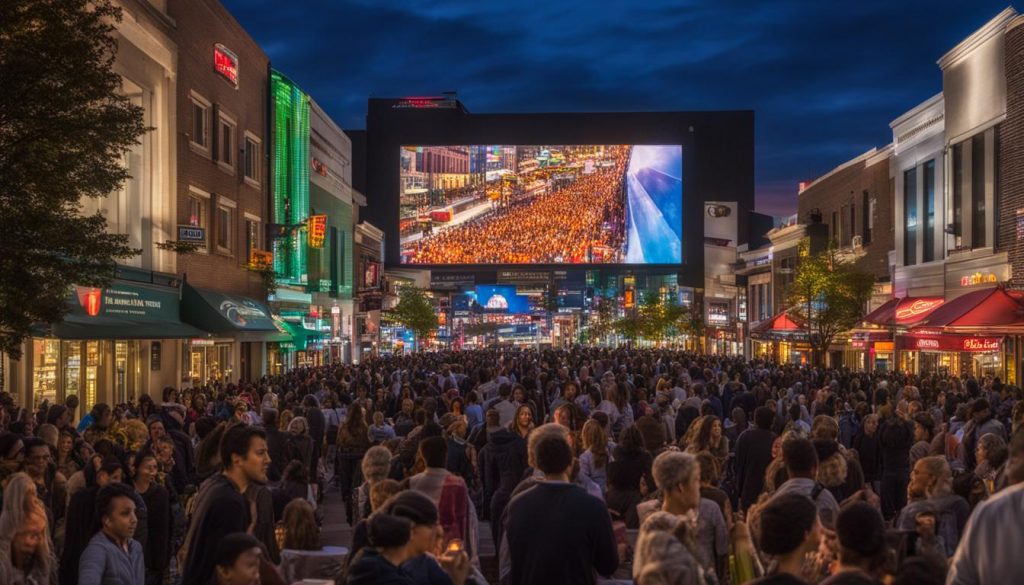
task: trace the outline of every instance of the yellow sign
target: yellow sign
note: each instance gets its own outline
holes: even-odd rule
[[[273,254],[268,251],[253,249],[250,253],[250,257],[249,261],[250,265],[258,269],[267,268],[273,265]]]
[[[998,283],[998,276],[994,273],[983,274],[980,271],[973,274],[963,276],[960,281],[960,285],[963,287],[974,286],[982,284],[994,284]]]
[[[308,245],[313,248],[323,248],[325,239],[327,224],[327,215],[314,215],[309,217],[307,221],[308,241]]]

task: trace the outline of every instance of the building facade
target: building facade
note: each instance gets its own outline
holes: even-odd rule
[[[126,234],[129,246],[142,250],[139,255],[123,260],[107,290],[76,287],[69,300],[71,311],[64,323],[48,327],[46,332],[26,341],[20,362],[5,357],[4,389],[16,395],[20,404],[35,405],[47,399],[51,404],[75,393],[81,400],[79,416],[98,401],[122,402],[177,382],[181,360],[179,343],[162,340],[171,329],[138,327],[133,331],[120,326],[107,314],[117,302],[131,303],[149,301],[154,310],[138,309],[140,320],[168,318],[177,323],[176,256],[158,245],[175,237],[176,143],[178,47],[175,38],[175,24],[162,1],[118,0],[124,16],[116,25],[117,54],[112,68],[122,79],[121,91],[133,104],[142,108],[144,125],[153,128],[122,158],[132,177],[108,197],[83,200],[82,211],[89,216],[101,211],[106,217],[108,232]]]
[[[276,333],[266,306],[264,280],[248,268],[254,251],[264,250],[264,227],[268,219],[266,157],[268,78],[269,59],[258,45],[217,0],[194,0],[187,2],[169,2],[168,11],[177,24],[175,36],[179,49],[178,83],[177,150],[178,173],[176,214],[180,241],[193,241],[199,246],[195,252],[178,256],[178,271],[185,282],[186,313],[205,313],[207,303],[226,320],[201,322],[213,333],[212,337],[187,343],[181,380],[184,384],[218,380],[257,379],[264,371],[265,340]]]

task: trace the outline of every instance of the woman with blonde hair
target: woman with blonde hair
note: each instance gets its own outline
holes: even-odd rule
[[[46,512],[42,503],[36,496],[36,488],[32,479],[25,473],[17,473],[11,477],[3,493],[3,507],[0,513],[0,583],[13,585],[34,584],[56,584],[58,580],[57,561],[51,550],[51,538],[49,533]]]
[[[580,473],[596,483],[601,489],[602,493],[606,493],[607,483],[607,466],[610,461],[610,456],[608,450],[608,440],[603,427],[597,420],[591,419],[584,424],[581,434],[582,438],[583,453],[579,457]]]
[[[370,494],[374,485],[386,479],[391,467],[392,456],[389,450],[385,447],[379,445],[368,448],[361,462],[361,469],[364,481],[355,491],[355,500],[353,524],[357,524],[360,520],[369,516],[371,511],[370,500]]]

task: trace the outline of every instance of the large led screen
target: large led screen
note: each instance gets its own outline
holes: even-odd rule
[[[680,145],[476,145],[468,146],[402,146],[400,152],[400,208],[401,262],[405,264],[444,265],[499,264],[677,264],[682,262],[682,149]]]

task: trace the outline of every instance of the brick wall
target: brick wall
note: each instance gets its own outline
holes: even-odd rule
[[[1020,16],[1008,25],[1005,38],[1005,66],[1007,99],[1005,120],[1001,125],[999,136],[1000,159],[997,163],[999,176],[997,197],[999,202],[998,207],[997,239],[1000,251],[1006,250],[1012,269],[1012,284],[1016,287],[1024,286],[1024,244],[1017,235],[1017,211],[1024,213],[1024,26],[1017,26],[1022,20]]]
[[[217,0],[169,0],[168,12],[176,22],[175,38],[179,49],[177,95],[178,225],[189,224],[190,185],[211,195],[206,205],[207,252],[178,258],[178,271],[187,275],[190,284],[260,299],[266,297],[258,276],[247,270],[245,213],[260,218],[263,226],[270,220],[268,209],[268,166],[266,158],[269,142],[267,128],[268,58],[257,44]],[[193,117],[193,92],[209,103],[209,153],[201,152],[192,145]],[[246,131],[261,140],[261,179],[257,187],[244,180],[242,150]],[[236,122],[233,155],[234,168],[229,170],[218,164],[216,152],[220,145],[217,134],[220,111]],[[214,71],[214,46],[217,42],[223,45],[238,57],[238,88]],[[215,212],[221,201],[234,202],[230,235],[231,253],[218,250]]]
[[[809,222],[808,213],[813,209],[818,208],[822,214],[822,222],[828,226],[830,235],[837,233],[833,221],[833,212],[842,225],[843,239],[849,243],[851,237],[844,235],[849,227],[849,218],[843,224],[843,210],[849,215],[849,206],[854,206],[852,235],[863,235],[867,218],[863,204],[864,192],[868,192],[868,200],[874,200],[873,226],[869,243],[865,242],[863,248],[865,255],[856,261],[860,268],[873,274],[878,278],[889,277],[888,253],[894,246],[892,183],[890,182],[888,159],[869,165],[863,160],[839,170],[813,184],[799,194],[798,205],[799,221]]]

